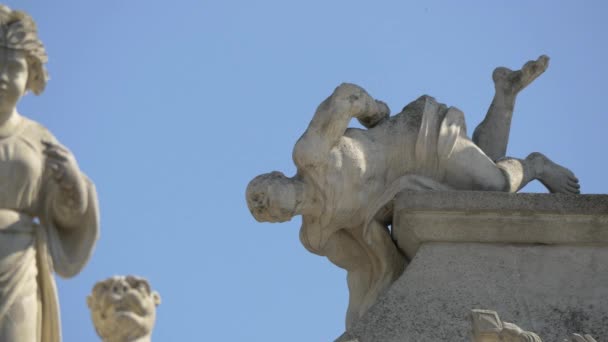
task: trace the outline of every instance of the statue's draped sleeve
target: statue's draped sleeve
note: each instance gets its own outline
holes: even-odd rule
[[[38,281],[42,305],[41,310],[42,316],[41,341],[48,342],[61,342],[61,329],[58,300],[55,281],[52,275],[53,271],[63,278],[73,277],[82,270],[90,258],[99,235],[99,209],[96,190],[94,184],[81,172],[86,188],[87,198],[87,208],[74,226],[64,227],[55,218],[54,202],[59,196],[60,189],[58,184],[48,177],[41,190],[41,199],[39,217],[41,226],[36,235],[37,247]],[[53,136],[49,137],[54,141]]]
[[[44,209],[40,217],[41,226],[37,235],[37,249],[39,286],[42,305],[42,336],[41,341],[56,342],[61,342],[61,327],[57,294],[55,282],[52,275],[53,271],[62,277],[66,278],[74,276],[81,271],[88,261],[93,251],[94,246],[99,234],[99,215],[96,190],[92,182],[86,179],[88,199],[88,206],[77,227],[60,227],[53,218],[53,199],[52,192],[59,191],[58,186],[53,183],[50,195],[45,200]]]
[[[59,191],[58,186],[54,183],[50,184],[51,192],[45,200],[43,213],[40,217],[40,221],[46,232],[46,236],[48,245],[48,250],[53,271],[62,277],[66,278],[73,277],[81,271],[88,261],[92,253],[94,246],[99,234],[99,213],[96,190],[94,185],[85,175],[81,175],[85,180],[87,196],[87,208],[85,212],[81,217],[76,227],[61,227],[53,217],[53,201],[57,196],[52,193]]]

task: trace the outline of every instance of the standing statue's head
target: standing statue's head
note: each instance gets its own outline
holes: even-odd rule
[[[12,10],[4,5],[0,5],[0,106],[0,110],[9,110],[14,107],[21,96],[28,90],[38,95],[44,90],[48,79],[48,75],[45,66],[48,59],[44,46],[38,37],[36,24],[30,16],[24,12]]]
[[[146,279],[134,276],[113,276],[96,284],[88,297],[87,302],[96,331],[104,342],[128,342],[150,337],[156,319],[156,308],[160,303],[160,297],[158,293],[152,290]]]
[[[269,173],[260,175],[251,180],[246,191],[246,197],[248,206],[250,211],[256,220],[260,222],[283,222],[291,220],[293,216],[297,215],[303,199],[303,184],[298,180],[286,177],[283,173],[276,171]]]

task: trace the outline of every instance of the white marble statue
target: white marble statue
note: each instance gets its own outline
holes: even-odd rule
[[[53,273],[63,277],[71,277],[77,274],[87,263],[98,235],[98,208],[96,192],[92,182],[81,172],[73,156],[47,129],[17,112],[16,105],[20,98],[29,90],[38,95],[45,89],[47,75],[44,65],[47,60],[46,52],[38,37],[35,22],[26,14],[0,5],[0,341],[39,342],[61,342],[61,334],[58,303]]]
[[[86,299],[96,331],[101,338],[103,342],[150,342],[156,316],[156,308],[160,303],[160,296],[156,291],[152,291],[147,280],[136,276],[113,276],[96,284],[93,289],[91,295]]]
[[[255,219],[262,222],[283,222],[302,214],[301,241],[310,252],[327,257],[333,263],[347,271],[347,281],[350,294],[346,320],[347,329],[373,304],[378,296],[402,273],[406,262],[393,243],[388,228],[392,218],[391,201],[400,190],[474,190],[515,192],[534,179],[541,181],[552,193],[579,194],[578,180],[571,171],[553,162],[540,153],[533,153],[524,159],[509,158],[505,156],[516,95],[547,69],[548,57],[542,56],[537,60],[526,63],[520,71],[498,68],[493,73],[495,95],[484,121],[477,127],[472,140],[467,137],[463,112],[454,107],[449,107],[428,96],[423,96],[406,106],[399,114],[390,117],[388,105],[374,99],[361,87],[351,84],[342,84],[318,107],[307,129],[294,146],[293,159],[297,167],[297,174],[290,178],[277,171],[255,177],[249,184],[246,193],[247,204]],[[367,129],[347,128],[352,117],[358,119]]]

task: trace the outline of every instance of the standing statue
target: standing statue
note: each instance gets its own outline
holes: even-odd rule
[[[539,153],[533,153],[524,159],[509,158],[505,156],[516,95],[547,69],[548,57],[542,56],[537,60],[526,63],[520,71],[498,68],[493,73],[495,95],[484,121],[476,128],[472,140],[467,137],[463,112],[454,107],[448,107],[425,95],[408,105],[398,114],[391,117],[387,104],[372,98],[361,86],[343,83],[318,107],[307,129],[295,145],[293,155],[298,174],[290,178],[277,171],[255,177],[248,185],[246,195],[248,207],[255,219],[261,222],[283,222],[302,214],[301,241],[310,252],[327,257],[333,263],[347,271],[349,302],[346,318],[347,329],[374,303],[376,299],[403,271],[406,261],[393,242],[388,229],[392,218],[391,201],[400,190],[475,190],[516,192],[532,180],[539,179],[552,193],[579,194],[579,183],[573,173]],[[352,118],[357,118],[366,129],[346,128]]]
[[[73,155],[44,127],[18,113],[16,109],[17,102],[29,90],[39,95],[45,88],[47,75],[44,65],[47,60],[46,52],[37,35],[36,25],[29,15],[0,5],[0,341],[39,342],[61,342],[59,310],[53,271],[64,278],[75,276],[87,263],[97,238],[99,229],[97,195],[93,184],[80,170]]]
[[[160,296],[156,291],[152,291],[147,280],[136,276],[115,276],[99,282],[94,286],[91,295],[86,299],[96,331],[101,338],[103,342],[150,342],[156,316],[156,308],[160,303]]]

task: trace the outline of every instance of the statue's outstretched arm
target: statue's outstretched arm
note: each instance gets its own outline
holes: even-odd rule
[[[379,118],[388,116],[388,107],[383,103],[375,100],[362,88],[353,84],[343,83],[335,89],[333,93],[319,105],[306,131],[298,141],[294,150],[294,160],[297,165],[307,164],[319,158],[325,160],[328,153],[339,141],[344,134],[351,119],[357,118],[364,123],[372,118]]]

